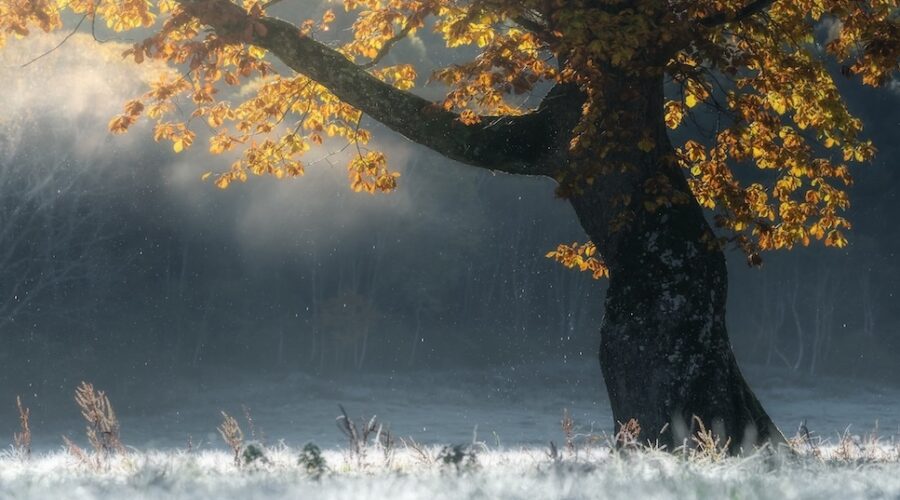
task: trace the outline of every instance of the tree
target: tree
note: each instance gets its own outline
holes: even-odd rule
[[[1,0],[0,30],[22,37],[35,27],[48,31],[62,27],[62,9],[117,30],[151,29],[150,35],[125,53],[135,61],[164,60],[172,67],[109,123],[112,132],[124,132],[143,115],[155,122],[154,139],[170,141],[176,153],[192,146],[201,122],[213,129],[209,152],[241,151],[231,169],[216,176],[215,184],[222,189],[253,174],[295,177],[304,174],[303,154],[328,140],[342,139],[358,153],[347,167],[352,189],[372,193],[394,190],[398,178],[381,152],[365,148],[371,133],[360,126],[364,114],[415,142],[465,164],[513,174],[550,177],[558,182],[557,194],[569,201],[591,241],[561,246],[548,256],[610,280],[599,355],[616,422],[638,419],[645,437],[673,447],[688,435],[695,415],[733,449],[784,440],[746,383],[735,362],[725,326],[726,271],[723,249],[732,244],[745,252],[752,266],[761,263],[760,252],[822,242],[828,246],[845,247],[848,163],[869,161],[875,148],[861,137],[862,124],[847,111],[829,69],[872,86],[885,84],[896,74],[900,43],[896,0],[633,0],[344,0],[343,7],[355,16],[349,40],[330,45],[322,41],[337,15],[328,9],[320,18],[287,22],[267,13],[276,4],[288,14],[312,15],[278,0],[244,0],[240,6],[228,0]],[[444,100],[434,103],[410,91],[419,79],[412,64],[385,65],[394,46],[424,28],[432,29],[452,49],[475,56],[434,72],[432,78],[448,88]],[[687,121],[691,139],[676,148],[668,134]],[[180,116],[182,97],[194,104],[190,118]],[[713,209],[717,232],[708,223],[702,208]],[[535,110],[527,107],[527,95],[543,96]]]

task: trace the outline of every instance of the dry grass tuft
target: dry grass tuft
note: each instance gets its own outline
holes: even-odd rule
[[[848,463],[866,463],[882,461],[886,458],[884,450],[888,448],[882,441],[878,433],[877,422],[875,428],[871,432],[861,436],[851,434],[849,427],[840,435],[837,445],[829,458],[833,461]],[[895,454],[898,450],[896,444],[893,448]]]
[[[728,457],[731,440],[729,437],[724,443],[720,443],[720,438],[713,433],[712,429],[707,429],[704,423],[698,416],[694,415],[692,419],[693,423],[697,425],[697,431],[691,436],[695,446],[691,450],[691,458],[702,461],[718,462]]]
[[[624,423],[618,422],[618,431],[616,434],[615,439],[616,447],[623,449],[633,449],[638,447],[641,431],[641,427],[636,419],[632,418]]]
[[[816,458],[821,458],[822,453],[819,447],[819,438],[814,439],[810,431],[807,426],[807,421],[803,420],[800,425],[796,436],[792,438],[788,439],[788,445],[793,452],[800,454],[806,453]]]
[[[120,439],[119,432],[120,426],[113,408],[104,391],[95,391],[93,385],[83,381],[76,390],[75,400],[81,409],[83,417],[88,422],[86,433],[90,443],[98,455],[105,456],[114,453],[124,453],[125,448]]]
[[[391,460],[395,442],[394,437],[390,430],[373,415],[369,420],[361,419],[357,422],[351,419],[342,405],[338,405],[341,413],[336,419],[337,428],[349,439],[350,451],[350,456],[356,459],[358,464],[363,463],[371,441],[380,446],[387,462]]]
[[[400,438],[401,443],[409,450],[412,452],[417,461],[426,466],[432,465],[436,460],[436,456],[424,445],[415,441],[412,437],[406,439]]]
[[[858,455],[860,448],[855,438],[849,434],[849,430],[846,430],[841,436],[833,453],[833,458],[839,461],[850,462]]]
[[[14,442],[14,449],[17,455],[22,458],[30,458],[32,451],[31,445],[32,437],[30,426],[30,409],[22,405],[21,398],[17,395],[16,402],[19,417],[20,431],[14,434],[13,438]]]
[[[556,445],[553,441],[549,441],[549,449],[547,452],[547,456],[552,462],[556,463],[560,462],[562,458]]]
[[[574,455],[576,453],[574,433],[575,429],[575,424],[573,419],[567,408],[564,408],[561,422],[561,426],[564,436],[566,448],[569,453]]]
[[[85,451],[66,436],[62,436],[62,439],[69,455],[73,456],[79,463],[96,469],[99,468],[100,462],[99,460],[93,461]]]
[[[223,422],[218,428],[218,430],[223,439],[233,452],[235,466],[241,466],[241,452],[243,448],[244,436],[239,424],[235,419],[222,410]]]

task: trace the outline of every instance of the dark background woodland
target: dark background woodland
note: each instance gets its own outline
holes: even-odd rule
[[[0,248],[0,330],[2,337],[0,383],[43,389],[73,385],[80,378],[106,377],[123,384],[140,379],[160,379],[225,368],[250,371],[299,370],[322,373],[434,367],[475,366],[596,357],[605,283],[563,268],[543,256],[559,243],[586,239],[566,202],[554,198],[551,181],[492,174],[457,165],[389,133],[376,134],[403,175],[399,192],[386,196],[356,195],[348,189],[340,156],[310,166],[308,176],[288,183],[258,178],[223,192],[199,180],[200,173],[228,165],[197,150],[176,157],[141,129],[115,139],[104,132],[107,119],[140,87],[96,76],[99,66],[78,54],[78,44],[53,56],[0,102]],[[841,79],[851,108],[862,118],[880,153],[874,165],[857,169],[852,198],[850,246],[842,250],[813,247],[766,256],[762,269],[749,269],[738,251],[730,253],[729,328],[739,359],[802,375],[851,375],[900,384],[896,360],[900,353],[898,186],[900,95],[895,88],[863,91]]]

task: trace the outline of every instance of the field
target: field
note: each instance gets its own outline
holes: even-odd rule
[[[608,408],[600,389],[587,381],[596,368],[586,362],[561,366],[545,365],[484,370],[365,376],[357,380],[325,379],[303,375],[218,377],[193,387],[191,382],[119,396],[122,451],[96,452],[82,432],[85,426],[74,403],[51,419],[32,415],[33,451],[29,457],[13,448],[0,459],[0,497],[7,498],[498,498],[900,498],[900,443],[896,443],[899,399],[897,389],[839,379],[806,380],[774,376],[770,370],[749,371],[762,399],[788,436],[795,436],[796,455],[758,453],[742,458],[723,458],[715,448],[696,444],[677,456],[650,449],[612,451]],[[236,457],[220,434],[224,409],[243,430]],[[796,437],[797,425],[806,419],[811,438]],[[373,415],[377,415],[367,440],[361,434]],[[562,424],[564,407],[573,425],[568,433]],[[309,442],[321,447],[321,461],[317,461]],[[358,434],[355,442],[347,436],[347,422]],[[347,409],[348,419],[340,418],[339,403]],[[66,447],[59,438],[61,434],[72,440]],[[148,397],[154,404],[137,404]],[[117,393],[109,392],[114,406]]]
[[[900,496],[900,465],[895,448],[870,449],[849,460],[805,457],[791,459],[756,456],[716,461],[703,458],[680,458],[657,452],[615,453],[599,448],[555,461],[543,449],[479,450],[472,465],[453,466],[438,458],[431,461],[413,450],[399,449],[387,460],[378,449],[361,465],[344,451],[330,450],[323,453],[327,467],[320,477],[297,463],[301,450],[278,446],[266,451],[266,462],[236,467],[230,454],[223,451],[174,451],[134,452],[112,458],[102,465],[88,465],[62,451],[31,458],[27,462],[11,456],[0,460],[0,495],[4,498],[206,498],[213,499],[266,498],[431,499],[458,498],[512,499],[599,498],[895,498]],[[422,450],[434,457],[441,455],[438,446]],[[838,455],[839,448],[823,449],[825,456]]]

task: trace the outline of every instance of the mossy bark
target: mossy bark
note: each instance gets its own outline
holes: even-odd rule
[[[616,159],[633,167],[628,172],[603,175],[591,188],[569,198],[586,232],[601,250],[611,272],[601,332],[599,357],[617,427],[634,418],[641,426],[640,440],[664,445],[669,449],[694,442],[689,438],[697,429],[696,417],[735,453],[768,443],[779,444],[785,441],[744,379],[735,359],[726,329],[727,270],[723,251],[674,158],[675,154],[663,122],[663,78],[652,78],[642,81],[626,80],[618,90],[631,116],[636,116],[634,135],[652,138],[653,148],[647,152],[637,148],[621,151]],[[620,206],[610,201],[623,192],[629,194],[628,203]],[[626,212],[628,223],[618,224],[614,221]]]

